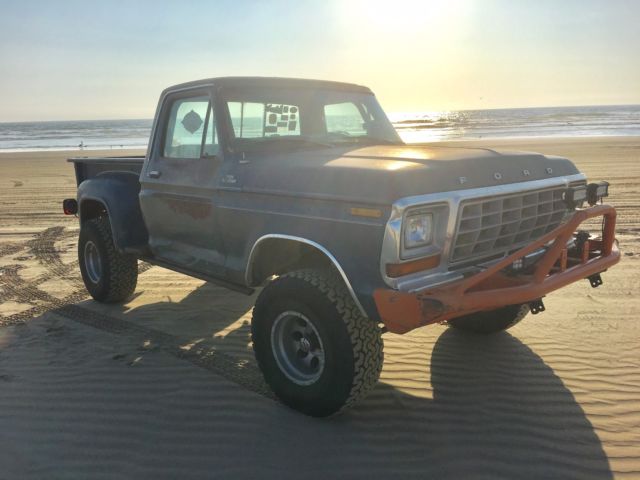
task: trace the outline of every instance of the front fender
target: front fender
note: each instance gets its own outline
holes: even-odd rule
[[[295,223],[289,218],[281,224],[274,218],[264,224],[271,226],[271,231],[264,229],[246,245],[249,250],[245,257],[243,272],[243,279],[247,284],[251,283],[252,265],[256,253],[261,243],[268,239],[285,239],[311,246],[323,254],[340,275],[356,304],[364,315],[374,320],[378,319],[377,312],[373,298],[373,291],[385,285],[379,272],[380,247],[383,227],[374,223],[350,223],[333,224],[324,229],[312,224],[319,219],[307,219],[299,217]]]
[[[120,251],[130,248],[139,248],[148,244],[148,233],[143,219],[138,197],[140,190],[140,185],[137,174],[129,172],[105,172],[84,181],[79,185],[77,196],[81,223],[95,217],[93,205],[97,202],[104,206],[110,221],[115,246]]]

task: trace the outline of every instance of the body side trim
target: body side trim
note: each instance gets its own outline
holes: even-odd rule
[[[245,212],[284,216],[291,217],[322,221],[335,222],[368,226],[379,227],[384,227],[381,224],[359,220],[345,219],[308,215],[284,212],[278,212],[271,210],[259,210],[255,209],[231,206],[219,206],[220,209],[232,210]]]

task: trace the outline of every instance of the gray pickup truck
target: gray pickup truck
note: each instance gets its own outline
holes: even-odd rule
[[[456,328],[477,333],[499,332],[515,324],[527,314],[543,311],[542,296],[579,279],[589,279],[593,287],[601,284],[601,273],[620,259],[614,236],[615,210],[601,201],[608,193],[607,182],[592,183],[566,158],[536,154],[456,147],[404,145],[368,87],[343,83],[279,78],[232,78],[205,79],[172,87],[161,93],[146,157],[73,158],[78,185],[77,198],[64,200],[64,212],[80,216],[79,263],[86,289],[99,302],[124,302],[136,289],[138,259],[249,294],[261,286],[253,312],[252,339],[257,362],[271,388],[285,404],[314,417],[334,414],[364,396],[377,382],[383,364],[383,332],[402,333],[424,325],[445,322]],[[582,222],[602,216],[594,234],[579,229]]]

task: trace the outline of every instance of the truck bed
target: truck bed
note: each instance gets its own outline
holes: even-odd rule
[[[117,156],[113,157],[79,157],[69,158],[68,162],[74,163],[77,183],[78,185],[83,181],[104,172],[113,171],[127,171],[140,174],[144,162],[145,156]]]

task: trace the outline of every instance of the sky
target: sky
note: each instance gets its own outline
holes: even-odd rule
[[[169,85],[202,78],[239,75],[282,76],[336,80],[367,85],[375,92],[385,111],[396,112],[576,105],[640,104],[640,1],[634,0],[282,0],[135,1],[103,0],[99,2],[76,1],[0,0],[0,122],[54,120],[152,118],[160,92]]]

